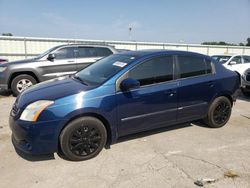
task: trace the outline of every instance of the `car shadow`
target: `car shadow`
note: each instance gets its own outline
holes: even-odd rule
[[[3,97],[5,97],[12,96],[12,92],[10,91],[0,91],[0,98]]]
[[[14,147],[17,154],[22,158],[28,161],[35,162],[42,161],[53,160],[55,159],[54,154],[41,154],[37,155],[24,153],[24,152],[15,147]]]
[[[192,126],[192,124],[190,123],[186,123],[182,124],[179,124],[166,127],[159,128],[155,129],[142,132],[132,134],[120,137],[117,141],[116,144],[127,141],[134,139],[136,139],[148,136],[153,135],[164,132],[184,128]]]
[[[242,94],[240,94],[237,98],[237,100],[242,100],[248,102],[250,102],[250,95],[249,97],[245,96]]]

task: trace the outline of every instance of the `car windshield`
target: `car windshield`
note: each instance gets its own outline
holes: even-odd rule
[[[59,47],[57,46],[55,47],[54,47],[37,56],[36,55],[35,59],[39,59],[43,57],[53,51],[57,48]]]
[[[232,56],[212,56],[213,59],[222,64],[226,63]]]
[[[130,63],[135,60],[135,57],[126,55],[114,54],[116,55],[111,55],[98,61],[95,63],[85,68],[74,75],[74,78],[79,80],[84,83],[84,84],[97,86],[100,85],[116,74],[116,73],[122,69]]]

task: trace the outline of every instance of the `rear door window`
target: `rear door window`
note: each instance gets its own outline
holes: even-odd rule
[[[93,47],[78,47],[77,54],[77,58],[82,58],[93,57],[97,57],[97,53],[95,48]]]
[[[178,56],[178,57],[179,77],[182,78],[192,77],[212,73],[212,69],[211,62],[202,57],[190,56]]]
[[[113,54],[111,50],[107,48],[101,47],[95,47],[97,54],[97,56],[103,57],[108,56],[112,54]]]

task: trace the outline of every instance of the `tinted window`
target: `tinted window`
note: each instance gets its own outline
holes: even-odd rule
[[[211,73],[212,71],[211,63],[203,58],[199,57],[187,56],[179,56],[178,59],[179,64],[180,78],[192,77],[195,76]]]
[[[170,56],[167,57],[161,57],[155,58],[140,64],[136,67],[130,71],[128,77],[133,78],[139,81],[141,86],[146,85],[157,83],[168,81],[173,79],[173,58]]]
[[[91,47],[78,47],[78,51],[77,56],[78,58],[93,57],[97,57],[97,54],[95,48]]]
[[[225,63],[232,57],[230,56],[212,56],[212,58],[220,63],[224,64]]]
[[[250,63],[250,56],[243,56],[244,62],[245,63]]]
[[[97,56],[108,56],[112,54],[112,51],[110,49],[101,47],[97,47],[95,48],[97,52]]]
[[[62,48],[58,50],[54,53],[55,55],[55,59],[66,59],[75,58],[74,49],[76,48],[72,47],[65,47],[67,48]]]
[[[230,61],[232,62],[236,62],[236,64],[241,64],[242,63],[241,58],[241,56],[237,56],[235,57]]]

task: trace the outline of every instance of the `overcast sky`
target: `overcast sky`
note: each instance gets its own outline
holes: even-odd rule
[[[132,27],[132,39],[138,41],[180,42],[189,43],[200,43],[206,41],[224,41],[232,43],[246,42],[246,38],[250,37],[250,0],[154,0],[128,0],[124,1],[114,0],[84,0],[0,0],[0,34],[8,32],[12,33],[17,36],[48,37],[78,38],[87,39],[118,40],[129,40],[129,27]]]

